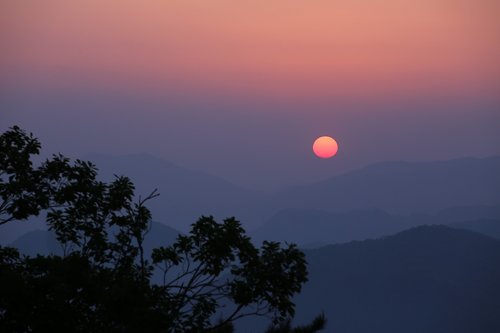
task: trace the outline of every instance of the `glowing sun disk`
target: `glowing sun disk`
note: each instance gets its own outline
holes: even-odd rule
[[[325,158],[330,158],[336,155],[338,151],[338,145],[336,141],[332,137],[328,136],[321,136],[315,140],[313,146],[313,151],[317,157],[327,159]]]

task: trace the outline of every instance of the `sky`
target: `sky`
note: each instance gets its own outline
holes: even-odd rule
[[[225,0],[43,0],[0,1],[0,131],[17,124],[39,137],[47,153],[60,152],[76,157],[92,152],[111,154],[150,153],[182,166],[207,172],[251,188],[267,190],[315,181],[372,163],[388,160],[438,160],[469,156],[500,155],[500,2],[493,0],[354,0],[350,1],[302,0],[233,1]],[[339,154],[328,160],[320,160],[312,154],[311,147],[315,137],[328,134],[339,142]]]

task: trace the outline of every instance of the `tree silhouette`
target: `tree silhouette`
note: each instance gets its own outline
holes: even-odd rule
[[[290,319],[281,322],[277,325],[271,325],[265,333],[313,333],[321,330],[325,328],[326,324],[326,319],[324,314],[319,314],[310,324],[293,328],[292,328]]]
[[[232,321],[248,316],[269,316],[280,329],[291,329],[287,322],[294,314],[295,306],[292,299],[307,279],[307,269],[304,255],[294,244],[283,246],[274,242],[263,242],[261,249],[254,246],[237,220],[231,217],[218,224],[211,216],[200,218],[186,235],[179,235],[174,244],[154,249],[149,259],[143,247],[145,237],[151,226],[151,214],[145,204],[159,195],[156,190],[144,198],[136,197],[134,186],[128,177],[118,176],[110,183],[98,180],[96,167],[92,163],[80,160],[72,161],[61,155],[55,155],[35,168],[31,159],[42,148],[38,140],[18,127],[13,127],[0,136],[0,225],[44,213],[50,230],[54,232],[63,249],[63,255],[25,257],[14,248],[0,247],[0,331],[11,332],[42,331],[99,332],[204,332],[232,332]],[[320,329],[321,325],[313,323],[310,332]]]
[[[33,169],[31,155],[35,155],[39,154],[41,146],[38,140],[31,135],[28,135],[18,127],[14,126],[8,131],[4,133],[0,136],[0,196],[2,200],[0,204],[0,225],[15,220],[22,220],[34,215],[38,215],[41,208],[46,206],[46,199],[42,194],[40,186],[40,174],[38,170]]]

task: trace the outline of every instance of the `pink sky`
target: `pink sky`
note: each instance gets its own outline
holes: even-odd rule
[[[59,151],[79,156],[88,152],[117,153],[149,152],[179,164],[208,172],[251,187],[269,188],[317,180],[375,162],[387,160],[427,160],[500,154],[500,63],[500,2],[496,0],[251,0],[11,0],[0,2],[0,130],[16,123],[40,136],[48,153]],[[311,150],[312,140],[321,135],[330,135],[339,141],[339,154],[330,160],[318,162]]]
[[[491,0],[386,0],[320,1],[276,0],[259,1],[199,0],[142,0],[84,0],[28,0],[24,1],[4,1],[0,4],[1,40],[0,70],[11,78],[9,83],[33,81],[57,87],[69,80],[79,84],[144,93],[161,94],[164,90],[195,91],[211,94],[233,94],[237,96],[268,96],[312,99],[336,96],[369,98],[374,96],[427,94],[444,96],[470,94],[495,94],[500,88],[499,2]]]

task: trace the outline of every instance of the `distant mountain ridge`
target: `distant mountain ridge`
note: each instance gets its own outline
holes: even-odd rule
[[[335,243],[342,243],[354,240],[362,240],[390,234],[406,229],[412,225],[401,218],[376,209],[358,210],[346,212],[330,212],[318,210],[306,209],[287,209],[279,212],[273,216],[263,225],[252,233],[253,237],[258,241],[267,240],[283,241],[295,243],[301,246],[312,247]]]
[[[89,154],[83,157],[95,163],[103,180],[111,180],[114,174],[129,176],[137,187],[136,193],[144,196],[157,187],[161,195],[147,204],[152,210],[153,218],[184,232],[202,215],[214,215],[218,220],[235,215],[248,230],[254,230],[276,215],[291,209],[346,213],[356,210],[381,210],[393,215],[428,215],[455,206],[495,206],[500,204],[500,157],[458,159],[438,162],[389,162],[379,163],[316,183],[287,189],[271,195],[247,189],[202,172],[184,168],[162,159],[146,154],[115,156],[99,154]],[[43,223],[15,222],[2,227],[0,235],[0,244],[8,244],[29,230],[44,229]],[[380,234],[366,232],[366,237],[375,237]],[[36,219],[43,222],[43,215]]]
[[[157,187],[161,196],[147,203],[151,210],[154,218],[183,231],[187,231],[190,225],[196,221],[201,215],[212,215],[220,219],[231,216],[236,216],[245,223],[259,219],[261,210],[253,207],[259,206],[263,201],[263,194],[233,184],[221,178],[197,171],[178,166],[168,161],[146,154],[137,154],[114,156],[93,153],[87,154],[84,158],[95,163],[99,170],[99,175],[105,179],[110,180],[114,174],[125,175],[131,178],[137,188],[136,193],[145,195]]]
[[[62,255],[63,251],[61,246],[57,240],[55,235],[52,231],[44,230],[37,230],[26,233],[8,245],[19,249],[24,255],[35,256],[38,254],[43,255],[48,255],[52,254],[57,255]],[[165,246],[172,244],[180,233],[179,231],[158,222],[152,222],[150,231],[145,236],[143,247],[146,254],[151,254],[154,247]]]
[[[147,193],[155,188],[159,188],[161,197],[149,203],[155,218],[182,230],[186,230],[200,215],[213,215],[220,219],[231,216],[237,216],[248,228],[256,227],[278,211],[285,209],[312,209],[330,211],[345,211],[369,209],[379,209],[393,214],[432,213],[451,207],[461,206],[500,205],[500,156],[484,158],[465,158],[446,161],[424,162],[386,162],[375,164],[315,183],[292,188],[269,195],[241,187],[202,172],[187,169],[147,154],[112,156],[96,154],[90,154],[84,157],[94,162],[104,178],[111,179],[113,174],[123,174],[128,176],[137,184],[137,193]]]
[[[457,222],[449,224],[448,226],[455,228],[469,230],[489,236],[495,238],[500,239],[500,219],[480,219],[478,220]]]
[[[500,264],[500,241],[471,231],[456,229],[444,226],[420,226],[389,236],[373,240],[356,241],[305,251],[309,272],[309,280],[295,300],[297,305],[295,323],[304,323],[323,311],[328,319],[327,332],[374,333],[400,332],[411,333],[469,333],[473,332],[492,333],[500,331]],[[240,324],[243,331],[260,332],[266,323],[248,320]]]
[[[383,239],[329,246],[306,252],[310,270],[310,280],[298,298],[298,314],[305,317],[323,309],[330,320],[329,330],[333,332],[473,332],[498,332],[500,328],[500,318],[497,313],[500,308],[500,241],[473,232],[440,226],[421,226]]]
[[[280,211],[274,215],[260,227],[252,232],[253,238],[258,241],[266,240],[284,241],[296,243],[303,247],[312,248],[328,244],[343,243],[355,240],[362,240],[391,235],[415,226],[430,224],[444,224],[459,228],[477,231],[493,237],[500,235],[499,226],[495,222],[500,220],[500,205],[498,206],[491,206],[451,207],[433,214],[394,215],[378,209],[371,209],[355,210],[344,212],[332,212],[310,209],[288,209]]]
[[[454,206],[496,205],[500,204],[500,156],[483,158],[464,158],[445,161],[425,162],[386,162],[375,164],[328,179],[324,181],[292,188],[278,193],[272,199],[276,206],[283,209],[288,207],[332,211],[375,208],[396,214],[431,213]]]

